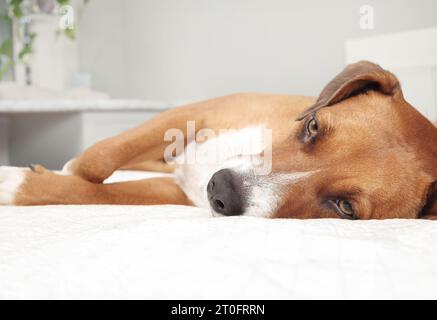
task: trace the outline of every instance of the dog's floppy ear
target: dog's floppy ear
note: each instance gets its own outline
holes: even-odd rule
[[[420,218],[429,219],[433,219],[437,220],[437,181],[434,181],[429,188],[425,202],[425,204],[419,216]]]
[[[362,61],[349,65],[330,82],[326,86],[321,93],[315,104],[300,115],[298,121],[321,108],[333,105],[352,96],[371,90],[375,90],[387,95],[393,95],[398,92],[401,92],[398,79],[390,72],[383,69],[378,65],[367,61]]]

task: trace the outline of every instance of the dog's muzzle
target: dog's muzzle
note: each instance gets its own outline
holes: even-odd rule
[[[230,169],[223,169],[214,173],[207,186],[207,190],[208,200],[213,210],[218,213],[228,216],[242,215],[245,208],[245,197],[242,190],[242,179]]]

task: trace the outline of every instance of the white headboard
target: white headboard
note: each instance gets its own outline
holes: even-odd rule
[[[437,121],[437,28],[408,31],[392,34],[388,34],[356,39],[351,39],[346,42],[346,62],[347,64],[363,60],[368,60],[378,63],[384,68],[393,72],[400,80],[406,100],[416,107],[420,112],[433,121]]]

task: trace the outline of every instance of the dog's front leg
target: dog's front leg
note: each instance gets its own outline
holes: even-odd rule
[[[0,205],[16,205],[20,206],[41,205],[78,204],[109,204],[132,205],[150,205],[169,204],[192,205],[180,187],[170,178],[157,178],[108,184],[95,184],[76,176],[66,176],[55,174],[37,165],[33,170],[27,168],[5,167],[0,167]]]
[[[107,178],[116,170],[126,165],[138,163],[139,161],[158,160],[162,160],[164,155],[164,151],[169,142],[164,141],[165,132],[170,129],[177,129],[182,131],[186,139],[187,135],[187,121],[195,121],[196,130],[203,128],[203,113],[199,106],[188,106],[173,109],[160,114],[146,123],[118,135],[101,141],[92,146],[81,155],[66,164],[64,168],[64,172],[81,177],[88,181],[96,183],[101,183]]]
[[[170,109],[138,127],[125,132],[119,135],[102,141],[89,148],[81,155],[67,164],[64,171],[71,174],[79,176],[91,182],[100,183],[110,176],[114,171],[126,165],[132,165],[142,161],[155,161],[164,159],[164,151],[171,142],[165,141],[164,137],[167,130],[175,129],[182,132],[186,141],[194,138],[191,134],[196,134],[199,130],[207,128],[213,130],[216,134],[221,129],[238,129],[248,125],[261,122],[269,126],[268,120],[272,123],[277,123],[271,110],[272,106],[284,104],[282,99],[270,101],[268,97],[256,96],[249,94],[235,94],[185,106]],[[188,134],[188,121],[195,123],[195,131]],[[278,113],[277,118],[281,120],[285,113]]]

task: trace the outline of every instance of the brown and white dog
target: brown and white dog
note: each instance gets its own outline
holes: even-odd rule
[[[58,175],[39,166],[28,169],[8,167],[0,167],[0,205],[92,204],[172,204],[206,206],[215,214],[260,216],[276,218],[329,218],[370,219],[397,218],[434,218],[437,214],[437,128],[404,100],[399,82],[393,74],[370,62],[360,62],[348,66],[324,88],[318,99],[300,96],[249,94],[237,94],[172,109],[137,127],[114,137],[101,141],[67,164],[64,169],[69,175]],[[177,154],[179,158],[196,142],[196,138],[189,134],[187,127],[189,121],[195,121],[195,134],[207,129],[217,134],[223,129],[236,129],[198,145],[208,153],[213,141],[221,140],[235,152],[221,153],[219,165],[183,164],[176,169],[175,176],[110,184],[101,183],[117,169],[137,167],[140,162],[147,169],[157,166],[164,171],[168,169],[163,160],[165,151],[171,143],[164,138],[168,129],[176,129],[184,133],[186,147]],[[249,153],[242,153],[241,148],[260,139],[260,131],[271,128],[272,140],[272,157],[271,170],[265,175],[255,174],[248,155],[261,156],[265,151],[261,143]]]

